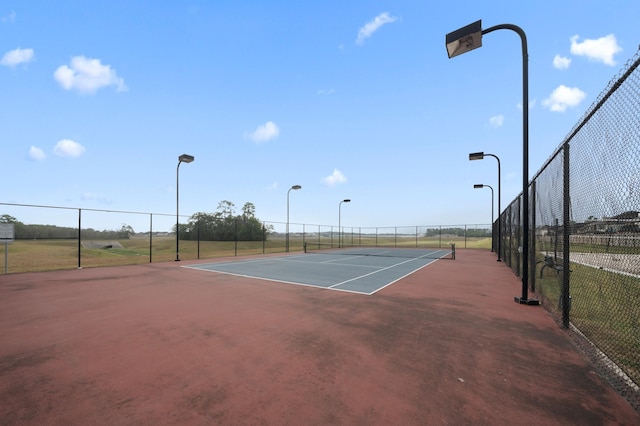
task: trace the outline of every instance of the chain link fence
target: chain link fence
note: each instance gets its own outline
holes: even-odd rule
[[[254,217],[197,213],[191,216],[178,216],[174,214],[150,213],[4,203],[0,203],[0,223],[13,223],[15,236],[10,243],[0,244],[0,258],[4,259],[4,273],[13,273],[134,264],[178,260],[190,260],[220,257],[304,251],[305,242],[337,247],[341,245],[362,246],[430,247],[435,248],[449,247],[453,242],[460,248],[473,248],[490,249],[492,242],[491,225],[406,226],[388,227],[353,227],[262,221]],[[37,217],[42,224],[24,224],[19,220],[22,216]],[[120,228],[106,231],[101,224],[120,223]]]
[[[640,86],[640,50],[609,84],[559,147],[529,183],[529,248],[521,247],[522,193],[501,214],[503,259],[519,277],[524,268],[529,268],[529,290],[544,301],[544,305],[572,335],[621,394],[625,396],[636,409],[640,408],[640,261]],[[520,253],[525,249],[529,250],[530,265],[522,265]]]

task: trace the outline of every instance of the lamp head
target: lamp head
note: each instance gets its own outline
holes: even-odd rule
[[[352,201],[349,199],[344,199],[343,202],[348,203]]]
[[[179,162],[182,162],[189,163],[193,161],[194,161],[194,156],[186,154],[183,154],[179,156]]]
[[[291,188],[291,189],[296,190],[298,190],[302,188],[301,185],[293,185]]]
[[[446,46],[449,59],[459,55],[482,46],[482,30],[481,19],[464,27],[450,33],[446,34]]]
[[[470,153],[469,156],[469,160],[482,160],[484,157],[484,152],[476,152],[474,153]]]
[[[474,184],[474,189],[479,189],[484,187],[484,185],[482,184]]]

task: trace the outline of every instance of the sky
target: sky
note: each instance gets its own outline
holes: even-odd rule
[[[248,201],[262,221],[298,224],[375,227],[489,224],[492,218],[492,191],[473,188],[474,184],[492,185],[495,216],[498,211],[497,161],[491,157],[471,162],[468,153],[482,151],[500,157],[502,210],[522,191],[522,47],[517,32],[502,29],[483,36],[482,48],[448,59],[444,35],[480,19],[483,29],[505,23],[521,26],[527,37],[529,81],[529,177],[534,176],[610,82],[639,49],[638,0],[575,0],[426,2],[415,0],[373,1],[133,1],[0,1],[0,132],[2,168],[1,203],[153,213],[154,229],[169,229],[175,221],[178,197],[181,223],[196,212],[214,213],[222,200],[233,202],[238,214]],[[76,211],[0,206],[0,214],[10,214],[24,223],[77,225]],[[140,233],[149,229],[148,215],[88,214],[83,225],[97,229],[119,229],[124,223]],[[195,162],[178,164],[179,155],[193,154]]]

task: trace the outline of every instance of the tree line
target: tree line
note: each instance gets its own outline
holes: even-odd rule
[[[491,229],[477,228],[466,228],[468,229],[456,227],[452,228],[430,228],[426,231],[425,236],[430,237],[430,236],[447,235],[452,235],[462,237],[490,237],[492,233]]]
[[[217,209],[214,213],[198,212],[189,217],[188,223],[179,225],[179,238],[186,240],[234,241],[266,241],[268,234],[273,231],[273,225],[264,225],[255,215],[255,205],[249,202],[245,203],[240,214],[236,214],[234,203],[227,200],[220,201]],[[13,216],[2,214],[0,218],[0,223],[9,223],[14,224],[15,239],[78,239],[78,228],[51,225],[31,225],[23,223]],[[123,224],[120,230],[97,230],[90,228],[82,228],[82,239],[128,239],[136,233],[131,226]],[[176,232],[175,224],[172,230]]]
[[[7,214],[0,215],[0,223],[14,224],[14,235],[15,239],[78,239],[78,232],[77,228],[69,227],[62,227],[54,225],[30,224],[25,224],[14,217]],[[86,228],[82,229],[82,238],[89,239],[129,239],[135,232],[131,226],[123,224],[120,230],[96,230],[92,228]]]
[[[218,205],[216,212],[211,213],[199,212],[191,215],[187,224],[180,224],[179,229],[180,239],[189,240],[232,241],[263,241],[267,240],[268,234],[274,230],[272,225],[264,225],[255,215],[255,207],[253,203],[247,201],[243,206],[240,214],[236,214],[234,203],[227,200],[222,200]],[[174,226],[173,233],[177,232]]]

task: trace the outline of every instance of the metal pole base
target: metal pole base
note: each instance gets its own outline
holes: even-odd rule
[[[517,296],[513,298],[515,302],[520,304],[527,305],[535,306],[542,305],[542,302],[536,299],[526,299]]]

